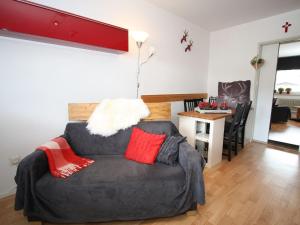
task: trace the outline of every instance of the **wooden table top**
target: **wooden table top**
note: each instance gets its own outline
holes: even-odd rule
[[[233,114],[225,113],[220,114],[218,113],[201,113],[193,111],[188,111],[190,112],[182,112],[178,113],[179,116],[183,116],[199,118],[209,120],[215,120],[227,117],[227,116],[231,116]]]

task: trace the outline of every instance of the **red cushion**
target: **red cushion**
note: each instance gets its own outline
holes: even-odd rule
[[[165,133],[161,135],[156,134],[148,133],[138,128],[133,128],[133,131],[131,135],[129,143],[125,152],[125,157],[128,159],[147,164],[152,164],[154,163],[159,152],[160,148],[166,137]]]

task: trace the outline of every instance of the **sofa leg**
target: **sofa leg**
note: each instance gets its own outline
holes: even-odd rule
[[[27,224],[34,225],[45,225],[43,222],[39,221],[31,221]]]
[[[198,213],[197,209],[193,210],[190,210],[186,212],[186,216],[194,216],[198,214]]]
[[[197,203],[195,203],[197,202],[193,203],[189,211],[186,212],[186,215],[189,216],[194,216],[198,214],[197,207]]]

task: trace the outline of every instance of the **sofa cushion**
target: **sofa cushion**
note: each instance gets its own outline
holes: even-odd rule
[[[136,126],[141,129],[145,131],[150,133],[161,134],[165,134],[168,136],[176,136],[180,135],[178,130],[174,124],[170,121],[140,121]]]
[[[132,127],[124,130],[119,131],[117,134],[108,137],[104,137],[99,135],[91,135],[86,128],[87,124],[85,123],[69,123],[66,127],[65,132],[65,136],[68,142],[74,151],[79,155],[106,155],[123,154],[128,144],[130,136],[132,131]]]
[[[179,151],[179,144],[187,139],[185,138],[187,137],[177,136],[169,136],[164,142],[161,147],[158,154],[157,159],[158,162],[164,163],[168,165],[172,165],[173,166],[177,164],[177,162]]]
[[[96,161],[94,164],[65,179],[61,179],[53,177],[48,173],[42,176],[36,183],[36,192],[40,199],[55,208],[56,216],[64,218],[68,215],[72,215],[72,218],[66,218],[75,221],[90,221],[90,218],[94,218],[95,209],[99,218],[101,215],[102,221],[114,219],[128,219],[141,218],[145,217],[174,215],[180,203],[185,187],[185,173],[180,165],[173,167],[158,163],[151,165],[137,163],[133,161],[127,160],[121,155],[104,155],[102,156],[88,156]],[[74,208],[72,204],[78,204]],[[73,210],[71,213],[67,210]]]
[[[137,127],[147,132],[158,134],[175,135],[180,135],[177,129],[173,123],[169,121],[144,121],[137,124],[137,125],[124,130],[120,130],[117,134],[107,137],[104,137],[100,135],[91,135],[86,128],[87,124],[85,123],[68,123],[65,130],[65,136],[68,142],[77,155],[117,155],[121,154],[123,155],[127,147],[132,131],[132,127]]]
[[[136,161],[141,163],[152,164],[155,162],[157,156],[161,146],[167,135],[163,134],[156,134],[145,132],[141,129],[135,127],[132,132],[128,146],[125,152],[125,156],[127,159]]]

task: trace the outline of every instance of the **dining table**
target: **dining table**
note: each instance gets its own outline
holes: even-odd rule
[[[212,167],[216,165],[222,161],[223,143],[225,122],[225,118],[230,118],[234,113],[233,109],[230,113],[200,113],[195,111],[181,112],[177,114],[179,118],[179,131],[182,135],[187,137],[188,143],[204,154],[205,150],[205,157],[207,162],[206,167]],[[206,146],[205,149],[201,149],[197,148],[199,146]]]

